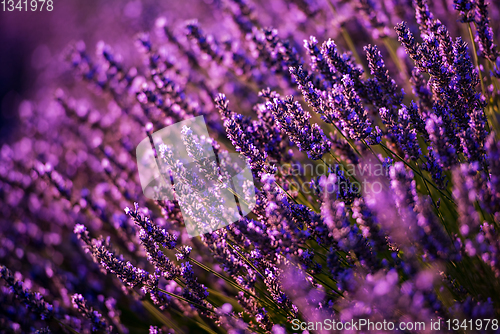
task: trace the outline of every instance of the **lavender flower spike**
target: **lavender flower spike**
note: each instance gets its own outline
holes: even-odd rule
[[[325,86],[330,87],[335,80],[335,73],[331,69],[328,63],[323,54],[318,46],[318,40],[314,36],[310,36],[310,40],[304,40],[304,47],[307,49],[311,59],[311,66],[314,71],[318,72],[322,75],[324,82]]]
[[[368,83],[370,98],[376,107],[380,108],[385,107],[392,113],[396,113],[402,102],[403,98],[403,92],[398,90],[398,88],[394,80],[390,77],[384,61],[380,52],[376,46],[369,45],[364,48],[366,53],[371,74],[374,76],[374,80],[370,80]]]
[[[420,66],[420,62],[422,58],[422,54],[419,50],[419,46],[415,39],[414,35],[410,30],[406,22],[403,22],[396,25],[395,29],[397,33],[399,42],[401,42],[405,48],[406,52],[412,60],[414,60],[417,66]]]
[[[90,306],[88,304],[81,294],[74,294],[72,298],[72,302],[74,307],[91,322],[92,326],[92,331],[102,331],[105,333],[111,333],[111,328],[107,322],[100,313],[96,311]]]
[[[300,151],[307,153],[309,158],[315,160],[319,159],[330,150],[330,142],[323,133],[322,129],[315,123],[311,125],[309,122],[310,114],[302,109],[300,103],[294,101],[292,95],[282,100],[277,97],[267,103],[267,107],[271,110],[279,123],[280,127],[287,133],[291,141],[296,144]]]
[[[474,20],[475,12],[474,12],[476,5],[474,1],[470,0],[454,0],[454,6],[455,10],[459,11],[461,19],[461,22],[466,23],[474,22]]]
[[[242,115],[233,112],[228,108],[229,102],[224,94],[219,94],[215,101],[216,106],[219,111],[224,122],[228,137],[231,141],[237,151],[245,156],[248,160],[253,171],[254,169],[259,176],[262,173],[272,173],[274,172],[270,166],[266,163],[267,155],[265,151],[263,152],[258,149],[243,127],[244,119]]]
[[[342,77],[342,76],[347,74],[350,75],[354,83],[355,90],[361,97],[365,98],[365,90],[364,85],[361,78],[363,71],[360,67],[353,64],[350,54],[340,54],[336,44],[333,40],[329,39],[323,43],[321,51],[324,57],[327,61],[330,66],[331,71],[334,71],[338,76],[336,81],[338,82]]]
[[[305,100],[313,110],[315,112],[320,114],[324,117],[329,117],[328,113],[326,110],[324,100],[320,91],[315,88],[306,72],[303,70],[302,66],[298,67],[290,67],[289,70],[293,77],[297,82],[299,90],[301,91],[303,96]],[[326,118],[325,121],[330,122]]]
[[[2,265],[0,268],[0,276],[7,284],[7,285],[16,298],[20,300],[28,309],[38,315],[44,320],[52,318],[54,315],[54,309],[52,305],[46,302],[40,293],[34,293],[29,290],[25,288],[23,282],[14,278],[14,276],[10,270],[6,267]]]
[[[431,148],[433,152],[440,164],[444,168],[448,168],[456,164],[457,160],[456,152],[454,147],[450,143],[445,133],[442,118],[432,114],[426,123],[426,129],[429,134],[430,140],[432,144]]]
[[[427,0],[413,0],[413,5],[415,9],[416,13],[416,19],[420,29],[424,33],[429,33],[433,25],[434,19],[433,14],[430,12]]]
[[[149,218],[139,213],[139,207],[138,203],[134,203],[134,210],[132,210],[128,207],[124,210],[126,214],[130,216],[139,227],[146,233],[150,236],[153,241],[168,249],[172,249],[176,247],[176,241],[177,237],[169,233],[160,227],[151,222]]]
[[[148,273],[144,270],[134,266],[129,262],[124,261],[121,257],[117,257],[110,249],[109,239],[91,239],[85,225],[77,224],[74,229],[75,234],[84,242],[91,253],[96,262],[100,264],[105,270],[117,276],[125,284],[132,287],[142,284],[147,280]]]
[[[487,3],[483,0],[473,0],[476,6],[476,16],[477,32],[476,41],[478,42],[480,50],[483,56],[493,62],[495,62],[500,55],[497,49],[497,45],[495,44],[494,39],[493,31],[490,25],[490,20],[489,22]]]
[[[351,77],[347,74],[342,77],[342,86],[337,86],[329,93],[329,104],[338,123],[340,128],[348,138],[358,140],[368,138],[374,134],[377,132],[372,133],[373,127],[372,129],[371,121],[368,117],[367,112],[363,106],[358,95],[355,90],[355,84]]]

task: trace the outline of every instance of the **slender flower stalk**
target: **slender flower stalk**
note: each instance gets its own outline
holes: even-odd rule
[[[156,269],[167,279],[171,280],[179,276],[180,272],[179,268],[168,259],[161,248],[172,249],[176,247],[176,237],[170,234],[152,223],[149,219],[138,212],[138,204],[134,202],[134,210],[127,208],[125,209],[125,213],[130,216],[135,223],[140,227],[139,237],[148,254],[148,260],[154,264]]]

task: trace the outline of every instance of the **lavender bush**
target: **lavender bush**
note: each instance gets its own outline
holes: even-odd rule
[[[151,32],[138,30],[124,56],[113,50],[114,39],[98,43],[93,53],[82,41],[70,44],[63,53],[65,76],[54,81],[60,87],[38,99],[22,101],[18,113],[21,125],[0,149],[0,327],[2,332],[75,333],[253,333],[330,332],[316,327],[298,328],[293,324],[360,319],[398,323],[425,322],[427,327],[407,332],[432,332],[429,323],[441,324],[439,332],[499,333],[498,320],[479,328],[476,320],[500,318],[500,56],[497,45],[499,5],[479,0],[432,1],[305,0],[257,2],[225,0],[210,2],[213,23],[206,27],[197,21],[179,22],[158,17]],[[187,196],[179,186],[169,199],[152,200],[143,195],[134,151],[138,143],[163,127],[197,116],[203,116],[212,138],[197,138],[188,127],[181,136],[192,158],[202,157],[207,146],[223,158],[235,151],[245,157],[253,171],[256,205],[251,213],[232,224],[194,238],[189,238],[176,196]],[[216,182],[234,171],[230,158],[207,163],[198,158],[195,163]],[[222,207],[213,203],[213,211],[200,216],[200,224],[211,224]],[[156,158],[174,167],[169,148],[163,147]],[[449,331],[448,320],[458,319],[462,326]],[[191,213],[198,207],[193,199]],[[241,204],[251,199],[240,196]]]

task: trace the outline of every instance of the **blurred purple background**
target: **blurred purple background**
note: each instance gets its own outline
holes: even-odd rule
[[[156,17],[163,16],[169,20],[178,21],[200,17],[202,22],[208,26],[214,21],[212,6],[218,4],[210,0],[203,1],[189,0],[178,1],[140,0],[125,1],[121,0],[73,0],[69,1],[55,1],[53,11],[32,12],[28,6],[28,12],[22,11],[4,12],[0,4],[0,142],[14,134],[18,125],[17,110],[20,102],[25,99],[39,99],[41,94],[50,94],[57,85],[66,84],[73,78],[65,69],[64,63],[61,58],[61,53],[69,43],[84,40],[90,50],[93,50],[98,41],[103,40],[110,44],[128,60],[133,59],[128,53],[134,52],[133,39],[136,32],[149,31],[154,26]]]

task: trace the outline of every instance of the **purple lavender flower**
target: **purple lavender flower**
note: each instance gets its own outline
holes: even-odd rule
[[[421,117],[425,119],[433,107],[432,94],[428,86],[427,82],[421,72],[418,68],[414,68],[411,76],[410,81],[413,87],[413,92],[417,98],[418,96],[417,106],[414,106],[413,101],[411,105],[413,110],[412,113],[417,110]],[[417,124],[421,123],[417,120],[414,121],[415,126],[418,126],[419,131],[424,130]],[[421,132],[425,134],[425,131]]]
[[[32,312],[40,316],[41,320],[50,319],[54,316],[54,307],[50,304],[45,301],[43,297],[40,293],[34,293],[29,290],[25,288],[23,282],[15,279],[13,274],[9,269],[2,265],[0,268],[0,276],[6,283],[10,290],[14,295],[18,299]]]
[[[429,148],[429,153],[426,157],[427,162],[426,160],[423,164],[422,168],[430,173],[432,179],[435,183],[439,189],[444,189],[449,181],[446,181],[445,183],[446,177],[443,167],[440,164],[433,150]]]
[[[149,329],[149,334],[163,334],[163,330],[162,329],[157,327],[158,326],[150,326]]]
[[[413,179],[413,174],[411,171],[407,171],[403,162],[397,162],[390,170],[391,188],[394,192],[395,201],[401,218],[409,223],[408,221],[415,218],[414,210],[418,197],[416,190],[415,182]]]
[[[361,233],[368,241],[370,245],[374,252],[379,253],[386,252],[389,246],[387,237],[383,231],[374,214],[368,207],[362,198],[358,198],[354,200],[352,208],[352,218],[355,219],[361,231]]]
[[[490,262],[489,259],[495,258],[498,253],[498,248],[488,246],[488,238],[484,235],[485,229],[481,225],[481,221],[478,212],[475,210],[474,203],[478,195],[476,191],[471,177],[476,173],[478,167],[473,164],[464,164],[453,170],[453,179],[454,183],[453,196],[457,204],[457,209],[459,216],[459,228],[460,234],[463,238],[463,245],[461,251],[470,256],[477,256],[482,257],[485,262],[489,262],[498,272],[498,263],[495,261]],[[487,225],[487,230],[490,228]]]
[[[335,187],[337,180],[334,174],[330,174],[330,176],[326,182],[323,202],[321,208],[321,215],[332,234],[333,238],[336,242],[338,249],[347,253],[354,252],[356,256],[363,266],[366,266],[368,270],[375,270],[380,267],[380,263],[376,258],[374,253],[368,245],[367,241],[360,233],[358,226],[350,223],[347,211],[344,202],[336,200],[336,196],[330,193],[329,188],[331,181]]]
[[[277,275],[279,271],[275,268],[266,271],[266,276],[264,282],[267,288],[270,292],[272,298],[279,306],[288,311],[294,316],[296,315],[298,310],[296,306],[292,304],[291,300],[289,298],[283,291],[284,290],[281,284]]]
[[[228,7],[231,12],[231,16],[242,32],[248,34],[252,32],[252,28],[259,25],[257,14],[251,3],[244,0],[233,0],[225,3]]]
[[[491,213],[495,215],[496,220],[500,215],[500,165],[499,161],[500,153],[500,143],[496,139],[493,132],[489,137],[486,144],[486,148],[488,157],[488,168],[490,172],[490,178],[487,184],[490,195],[487,201],[488,203],[488,208]]]
[[[403,104],[399,112],[409,116],[408,117],[409,121],[418,133],[422,135],[426,139],[428,139],[428,134],[425,129],[425,123],[423,114],[417,104],[412,100],[408,106],[404,105]]]
[[[206,304],[204,300],[209,295],[206,288],[203,284],[198,283],[197,279],[194,274],[192,265],[188,262],[184,262],[181,267],[181,274],[182,278],[186,281],[186,287],[183,291],[183,296],[188,299],[197,303]]]
[[[206,36],[199,26],[198,21],[191,21],[186,24],[186,26],[188,33],[188,37],[195,40],[201,50],[208,55],[215,61],[218,63],[222,62],[224,58],[220,49],[221,49],[214,37],[210,35]]]
[[[363,71],[360,67],[355,65],[352,60],[350,55],[345,53],[344,54],[340,54],[336,44],[333,40],[329,39],[330,40],[324,42],[322,46],[321,51],[324,57],[328,63],[331,69],[334,73],[338,73],[338,77],[337,82],[345,75],[350,75],[354,83],[355,89],[358,95],[364,98],[366,97],[365,89],[361,77]]]
[[[442,24],[439,20],[435,20],[433,30],[435,34],[439,41],[439,50],[444,63],[450,66],[453,62],[453,47],[454,45],[453,40],[446,26]]]
[[[410,57],[410,58],[414,60],[416,65],[420,66],[422,58],[422,54],[419,50],[419,44],[415,40],[415,38],[413,34],[410,30],[406,22],[403,22],[396,25],[395,29],[398,35],[398,40],[402,43],[405,48],[406,52]]]
[[[318,41],[314,36],[310,36],[309,40],[304,40],[304,47],[307,49],[311,59],[311,65],[312,69],[322,75],[324,87],[331,87],[332,83],[336,81],[335,74],[330,67],[324,55],[321,50],[318,46]]]
[[[78,309],[80,313],[86,317],[90,321],[92,325],[92,331],[102,331],[106,333],[111,333],[111,328],[107,322],[100,313],[92,308],[81,294],[76,294],[72,296],[72,301],[74,308]]]
[[[427,197],[426,199],[419,198],[417,202],[416,211],[418,212],[417,216],[420,236],[418,236],[423,248],[426,250],[425,256],[430,260],[437,258],[441,258],[445,260],[452,258],[457,255],[452,243],[452,241],[450,237],[443,228],[438,218],[434,212],[432,205]]]
[[[450,144],[449,139],[446,135],[445,130],[443,126],[443,122],[442,118],[432,114],[426,123],[426,129],[429,134],[429,137],[432,144],[432,151],[435,156],[437,160],[443,168],[448,168],[457,163],[456,151],[454,147]]]
[[[476,14],[475,21],[477,25],[477,34],[475,39],[478,43],[481,52],[483,56],[491,61],[496,61],[499,55],[496,44],[495,45],[494,40],[493,31],[490,25],[488,14],[488,4],[483,0],[473,0],[476,10]]]
[[[286,69],[290,67],[296,67],[301,66],[303,62],[300,56],[297,51],[290,43],[291,42],[281,40],[278,36],[277,29],[263,29],[269,49],[276,53],[278,62],[280,61],[284,69],[284,73],[288,74]]]
[[[264,152],[260,151],[245,132],[245,124],[249,123],[242,115],[232,112],[228,107],[229,102],[226,98],[224,94],[220,94],[216,100],[215,99],[216,106],[221,114],[228,136],[238,152],[242,153],[248,160],[252,169],[258,174],[265,172],[272,172],[272,168],[266,163],[267,155],[265,151]]]
[[[415,9],[416,13],[416,19],[420,29],[423,33],[429,33],[431,28],[432,27],[434,18],[433,19],[433,14],[430,12],[427,0],[413,0],[413,5]]]
[[[453,114],[462,129],[467,128],[469,118],[472,111],[483,107],[483,102],[481,101],[480,94],[475,91],[475,87],[479,84],[479,78],[469,57],[467,44],[459,37],[453,45],[453,54],[455,55],[453,64],[454,72],[454,80],[456,92],[459,97],[456,108],[462,110]]]
[[[328,107],[324,106],[326,105],[322,96],[322,92],[316,89],[310,79],[305,72],[302,67],[290,67],[290,72],[295,80],[297,81],[298,87],[302,94],[305,100],[313,110],[315,112],[321,114],[323,119],[328,122],[329,122],[328,116],[329,118]],[[268,99],[277,97],[275,93],[272,98],[270,93],[264,92],[260,94]]]
[[[257,114],[258,120],[252,122],[255,133],[255,139],[259,144],[267,153],[271,161],[276,161],[277,163],[290,161],[292,157],[292,153],[290,149],[290,143],[285,134],[282,134],[280,129],[277,125],[277,123],[271,110],[268,109],[265,104],[259,104],[255,106]]]
[[[151,240],[168,249],[172,249],[176,247],[176,236],[169,233],[160,227],[152,223],[149,218],[142,215],[138,212],[139,207],[138,203],[134,203],[134,210],[127,208],[125,209],[125,213],[130,216],[139,227],[143,230],[145,234],[148,234]]]
[[[116,256],[110,249],[109,239],[91,239],[85,226],[77,223],[74,230],[80,240],[81,240],[85,243],[94,259],[107,271],[117,276],[125,284],[132,287],[139,285],[145,282],[148,274],[145,270],[135,267],[129,262],[124,261],[122,258]]]
[[[394,118],[386,108],[381,108],[379,111],[381,118],[389,129],[390,133],[398,144],[403,150],[405,154],[405,159],[417,160],[422,153],[417,140],[417,132],[412,122],[411,116],[415,116],[415,114],[412,115],[408,114],[408,110],[404,105],[403,108],[399,110],[397,118]],[[418,115],[417,121],[419,120],[423,123]]]
[[[330,143],[319,126],[315,123],[311,125],[309,122],[310,114],[302,109],[301,105],[297,101],[293,101],[293,97],[289,96],[282,100],[277,96],[271,101],[267,102],[267,107],[272,111],[274,116],[279,123],[280,127],[289,137],[291,141],[295,143],[300,151],[306,152],[310,159],[316,160],[321,158],[324,154],[330,150]]]
[[[474,22],[476,2],[469,0],[454,0],[454,6],[455,10],[459,11],[461,19],[461,22],[467,23]]]
[[[378,50],[376,46],[368,45],[364,49],[366,53],[371,74],[374,76],[374,80],[370,80],[367,84],[369,91],[370,99],[377,108],[387,108],[389,111],[394,113],[396,109],[400,107],[403,97],[403,93],[398,91],[397,85],[394,80],[390,78],[381,54]]]
[[[179,251],[176,255],[176,257],[178,261],[184,259],[188,259],[190,253],[192,249],[192,247],[184,245],[184,246],[181,247]]]
[[[338,124],[348,138],[355,139],[364,139],[376,134],[372,130],[371,122],[367,115],[367,112],[363,106],[358,95],[355,90],[354,83],[350,76],[346,74],[342,79],[342,86],[335,86],[331,93],[328,96],[331,109],[333,110],[334,119]]]
[[[128,208],[124,210],[140,228],[139,235],[142,244],[145,248],[148,255],[148,260],[155,265],[156,269],[160,271],[163,277],[167,279],[173,279],[177,277],[180,272],[178,267],[174,264],[168,258],[161,249],[161,247],[168,249],[172,249],[176,247],[176,237],[155,225],[146,217],[142,215],[138,212],[138,204],[134,202],[135,209],[133,211]]]
[[[269,68],[275,73],[283,77],[289,86],[293,85],[290,74],[288,70],[289,66],[297,67],[303,65],[302,58],[295,48],[290,42],[282,40],[278,35],[277,29],[268,28],[258,29],[254,27],[252,34],[252,39],[255,48],[258,53],[258,58],[264,61]]]

